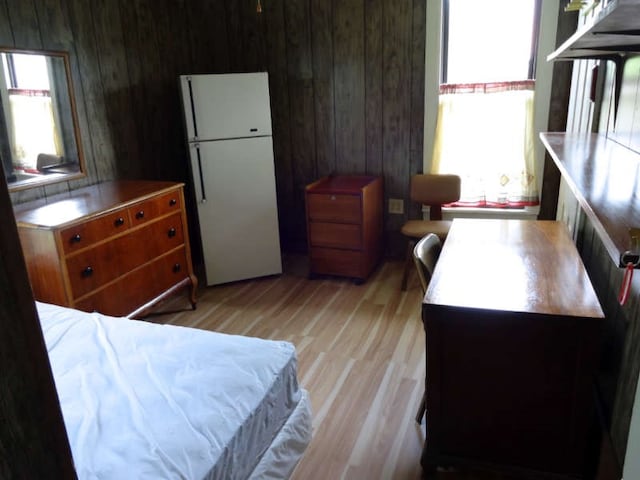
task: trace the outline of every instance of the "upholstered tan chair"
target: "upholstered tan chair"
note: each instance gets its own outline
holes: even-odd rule
[[[406,290],[408,276],[412,268],[412,252],[417,241],[430,233],[434,233],[444,242],[452,222],[442,220],[442,205],[460,200],[461,182],[460,176],[447,174],[418,174],[412,176],[410,186],[410,196],[411,200],[422,205],[430,206],[430,220],[408,220],[401,229],[402,234],[408,238],[408,244],[401,286],[401,290]]]
[[[431,233],[422,238],[416,243],[412,253],[413,259],[420,282],[423,293],[425,293],[430,280],[433,274],[441,250],[442,244],[439,237],[435,234]],[[423,416],[426,410],[426,390],[422,398],[418,411],[415,418],[416,422],[420,424]]]

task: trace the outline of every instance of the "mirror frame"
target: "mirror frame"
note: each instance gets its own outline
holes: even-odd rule
[[[70,105],[70,112],[75,140],[75,144],[78,163],[78,172],[74,172],[53,177],[48,177],[44,174],[42,179],[36,179],[25,182],[7,182],[9,192],[14,192],[47,185],[79,179],[87,176],[86,169],[86,165],[83,151],[75,97],[75,91],[72,79],[69,53],[65,51],[25,49],[4,46],[0,45],[0,53],[13,53],[22,54],[41,55],[61,58],[63,61]],[[5,115],[1,111],[0,114]]]

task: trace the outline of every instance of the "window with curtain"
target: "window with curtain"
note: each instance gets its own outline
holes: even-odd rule
[[[519,208],[538,204],[537,183],[535,176],[534,143],[534,108],[535,66],[540,0],[520,0],[515,8],[513,0],[488,0],[484,2],[473,0],[443,0],[443,28],[441,80],[432,165],[432,173],[454,173],[462,177],[462,197],[454,206]]]
[[[14,163],[14,168],[29,173],[37,173],[37,158],[40,153],[61,155],[63,150],[59,131],[56,127],[55,117],[48,77],[49,79],[45,56],[16,54],[3,55],[4,76],[8,84],[8,95],[10,116],[9,135]]]

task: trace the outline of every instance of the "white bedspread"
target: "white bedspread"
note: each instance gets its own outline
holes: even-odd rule
[[[82,479],[200,479],[204,478],[221,479],[248,478],[275,438],[293,429],[298,437],[280,439],[279,446],[295,443],[297,450],[281,475],[288,475],[311,437],[310,415],[306,394],[297,384],[295,349],[291,343],[222,334],[187,328],[109,317],[38,303],[38,309],[78,476]],[[297,408],[296,424],[282,428],[290,415]],[[270,471],[263,464],[258,470]]]

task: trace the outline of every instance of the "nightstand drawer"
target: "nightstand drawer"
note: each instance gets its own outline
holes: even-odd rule
[[[123,209],[112,213],[107,214],[86,222],[63,229],[60,233],[64,252],[68,254],[89,246],[99,241],[125,231],[129,228],[130,224],[127,210]]]
[[[310,244],[315,247],[327,247],[351,249],[361,249],[362,245],[362,231],[360,225],[334,223],[312,222],[309,226]]]
[[[363,260],[365,256],[362,252],[329,248],[323,248],[315,247],[310,254],[310,266],[312,271],[317,274],[338,275],[348,276],[356,278],[364,278],[368,274],[369,268]]]
[[[357,195],[331,194],[310,194],[307,196],[309,220],[314,221],[325,221],[351,223],[362,223],[361,197]]]

